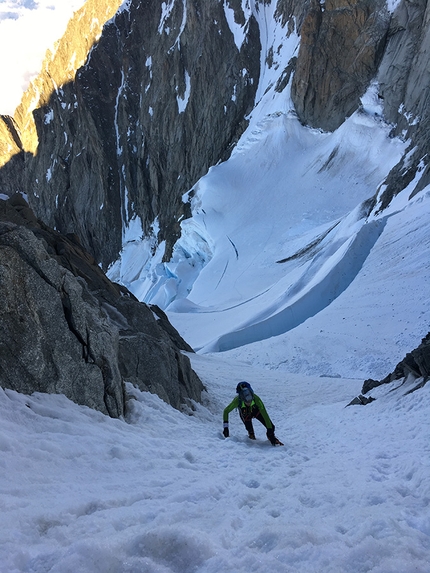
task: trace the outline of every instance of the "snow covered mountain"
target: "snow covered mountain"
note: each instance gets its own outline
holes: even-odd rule
[[[362,95],[357,82],[353,97],[359,100],[354,112],[331,133],[303,126],[297,115],[297,93],[290,98],[291,77],[286,75],[297,55],[296,71],[300,67],[303,38],[293,32],[286,37],[283,21],[273,3],[254,11],[260,32],[262,54],[276,54],[275,62],[263,59],[255,107],[248,117],[250,123],[228,161],[211,168],[182,199],[191,205],[192,217],[181,222],[181,236],[174,246],[172,259],[165,261],[165,243],[157,244],[157,235],[141,239],[138,221],[128,226],[120,258],[109,270],[110,277],[127,285],[142,300],[158,304],[168,312],[169,318],[195,349],[205,353],[222,351],[249,359],[254,363],[287,371],[336,376],[383,376],[427,333],[429,324],[428,269],[428,194],[426,169],[428,144],[423,137],[427,123],[427,105],[421,108],[419,118],[408,116],[405,105],[398,107],[395,119],[393,98],[399,98],[400,85],[388,88],[388,69],[397,79],[400,73],[393,54],[401,54],[414,20],[405,19],[405,6],[400,2],[390,20],[384,15],[389,34],[377,71]],[[343,26],[349,10],[330,2],[313,8],[332,20],[342,12]],[[426,64],[418,62],[426,42],[415,44],[415,65],[408,73],[410,78],[426,72]],[[378,312],[369,302],[377,292],[381,298]],[[330,109],[339,94],[327,93],[326,104]],[[329,121],[319,95],[322,122]],[[410,295],[398,303],[399,291]],[[317,41],[324,42],[323,24]],[[407,99],[412,93],[406,77],[406,85]],[[319,71],[308,82],[316,85]],[[331,44],[330,56],[336,54],[336,45]],[[351,34],[346,26],[338,33]],[[366,342],[358,348],[357,339]],[[343,356],[350,356],[347,367]],[[349,81],[357,77],[352,70]],[[421,88],[429,90],[426,80]],[[305,23],[313,20],[308,13]]]
[[[428,331],[427,267],[428,247],[426,243],[428,172],[428,2],[366,0],[318,2],[154,2],[124,1],[91,50],[85,64],[68,83],[63,83],[33,113],[37,130],[37,153],[24,152],[26,135],[25,112],[2,123],[18,148],[0,172],[2,192],[25,191],[39,218],[63,232],[75,232],[113,279],[124,284],[142,301],[159,304],[193,347],[203,352],[230,351],[245,345],[255,359],[291,370],[340,375],[336,363],[339,350],[331,343],[332,332],[322,332],[318,320],[328,312],[334,333],[344,332],[344,352],[351,355],[350,369],[344,375],[381,376]],[[388,303],[383,315],[375,317],[363,294],[376,288]],[[390,290],[403,289],[410,293],[407,303],[389,311]],[[277,336],[280,352],[265,359],[264,339]],[[353,349],[357,332],[369,340],[367,351],[358,357]],[[372,261],[379,248],[385,253],[386,269]]]
[[[234,352],[244,344],[255,359],[291,370],[340,374],[336,365],[338,350],[330,342],[333,332],[324,332],[323,353],[315,355],[321,340],[320,317],[328,312],[335,335],[344,331],[345,351],[352,357],[347,375],[381,375],[428,331],[427,266],[428,247],[426,243],[428,172],[428,5],[422,0],[413,5],[400,1],[365,0],[318,2],[156,2],[151,4],[129,0],[110,19],[76,76],[58,86],[33,112],[38,142],[25,152],[28,132],[23,105],[14,119],[3,117],[3,128],[18,148],[0,172],[0,184],[7,195],[24,189],[39,218],[62,232],[74,232],[114,280],[123,283],[141,300],[159,305],[196,350]],[[376,317],[362,294],[376,288],[386,300],[391,289],[407,289],[408,303]],[[280,351],[266,360],[263,341],[276,335]],[[370,342],[361,356],[354,355],[354,335],[358,332]],[[386,254],[387,269],[372,261],[379,248]],[[87,2],[81,10],[88,16],[95,7]]]

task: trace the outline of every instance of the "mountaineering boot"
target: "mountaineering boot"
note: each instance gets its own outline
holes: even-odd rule
[[[268,436],[267,437],[273,446],[279,445],[281,446],[285,445],[275,436],[274,431],[274,427],[269,429],[268,428],[266,435]]]
[[[255,434],[253,432],[249,432],[248,437],[249,435],[249,439],[254,440],[256,440]]]

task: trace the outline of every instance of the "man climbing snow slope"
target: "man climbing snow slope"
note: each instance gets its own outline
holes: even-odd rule
[[[229,425],[228,418],[229,414],[233,409],[238,408],[240,417],[248,433],[249,439],[256,440],[252,421],[254,417],[256,419],[265,426],[267,437],[273,446],[279,445],[283,445],[275,435],[275,427],[270,418],[260,397],[254,393],[249,383],[243,381],[238,384],[236,389],[237,395],[229,405],[224,409],[223,416],[223,434],[225,438],[229,437]]]

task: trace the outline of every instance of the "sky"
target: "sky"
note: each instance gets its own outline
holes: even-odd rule
[[[40,70],[47,49],[60,39],[66,28],[68,22],[74,12],[84,4],[86,0],[0,0],[0,52],[3,56],[0,60],[0,77],[2,81],[2,88],[0,92],[0,114],[12,115],[20,102],[23,93],[28,86],[30,81],[36,77]]]
[[[114,420],[56,395],[24,395],[0,388],[0,573],[306,573],[427,573],[430,569],[430,502],[428,422],[430,411],[430,385],[405,395],[419,381],[403,380],[370,391],[375,400],[367,406],[345,406],[360,393],[365,378],[383,378],[428,333],[430,320],[429,286],[430,188],[409,199],[412,186],[402,192],[383,213],[369,212],[365,201],[374,195],[390,169],[402,155],[408,142],[390,138],[373,84],[362,98],[362,107],[332,134],[305,128],[298,121],[287,92],[278,95],[270,86],[276,81],[276,67],[264,71],[249,126],[229,160],[214,167],[198,182],[192,204],[193,217],[182,223],[183,232],[170,263],[162,263],[163,245],[149,258],[155,238],[142,238],[139,220],[125,228],[122,257],[110,270],[111,277],[124,283],[143,300],[162,305],[174,325],[197,352],[188,356],[206,387],[202,402],[179,413],[154,396],[126,385],[130,400],[126,419]],[[257,441],[250,441],[236,411],[230,413],[230,438],[222,436],[222,414],[240,380],[248,380],[265,404],[284,447],[271,447],[259,422],[254,423]],[[293,34],[280,48],[281,36],[271,17],[272,6],[266,5],[259,15],[266,18],[267,37],[262,37],[263,53],[272,43],[281,71],[299,42]]]

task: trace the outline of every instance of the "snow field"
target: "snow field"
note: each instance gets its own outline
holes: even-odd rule
[[[87,408],[74,405],[61,396],[36,394],[28,397],[9,391],[0,391],[1,466],[0,487],[1,526],[0,569],[3,573],[91,573],[189,573],[263,573],[272,569],[282,573],[320,572],[427,573],[430,559],[429,481],[429,447],[425,432],[430,406],[428,387],[405,397],[386,388],[374,390],[376,401],[365,407],[344,407],[360,390],[362,381],[290,375],[259,370],[249,364],[208,356],[192,355],[192,362],[208,389],[205,406],[197,405],[194,413],[178,413],[155,396],[128,387],[133,396],[127,421],[113,420]],[[242,379],[249,380],[266,405],[284,447],[273,448],[265,438],[264,428],[255,421],[256,442],[250,442],[235,410],[230,415],[230,439],[222,438],[222,410],[233,397],[235,386]]]
[[[253,327],[256,342],[218,354],[191,355],[192,364],[208,388],[204,406],[196,405],[194,412],[179,413],[154,396],[134,389],[127,420],[114,420],[55,395],[26,396],[0,389],[0,573],[398,573],[427,573],[430,569],[429,466],[428,421],[430,408],[429,385],[405,397],[408,384],[390,393],[398,383],[371,392],[377,400],[365,407],[344,407],[360,391],[364,377],[383,377],[426,335],[430,319],[429,278],[429,189],[410,201],[406,189],[378,221],[374,214],[367,221],[356,216],[362,202],[373,196],[391,167],[401,158],[407,143],[388,138],[390,127],[383,123],[374,85],[362,100],[364,106],[332,135],[304,128],[296,119],[287,90],[276,95],[274,85],[297,46],[297,36],[288,39],[273,18],[274,2],[261,6],[262,62],[272,46],[277,64],[262,71],[258,104],[250,118],[250,125],[229,160],[211,169],[199,182],[193,204],[193,218],[183,222],[183,235],[169,264],[161,263],[164,246],[150,259],[154,238],[142,238],[138,221],[125,233],[123,257],[111,271],[142,299],[161,304],[186,340],[199,349],[244,327]],[[233,399],[236,383],[246,378],[265,403],[284,447],[272,448],[260,423],[255,422],[257,442],[250,442],[236,412],[230,414],[231,439],[222,438],[222,409]],[[263,322],[284,312],[293,294],[303,300],[296,327],[273,338]],[[282,264],[276,263],[307,247],[337,222],[338,226],[306,257]],[[356,240],[378,225],[384,229],[360,244]],[[322,289],[329,275],[331,292]],[[0,11],[0,31],[7,29]],[[392,0],[387,5],[392,11],[399,1]],[[7,8],[19,6],[8,0]],[[359,246],[353,254],[348,245]]]

